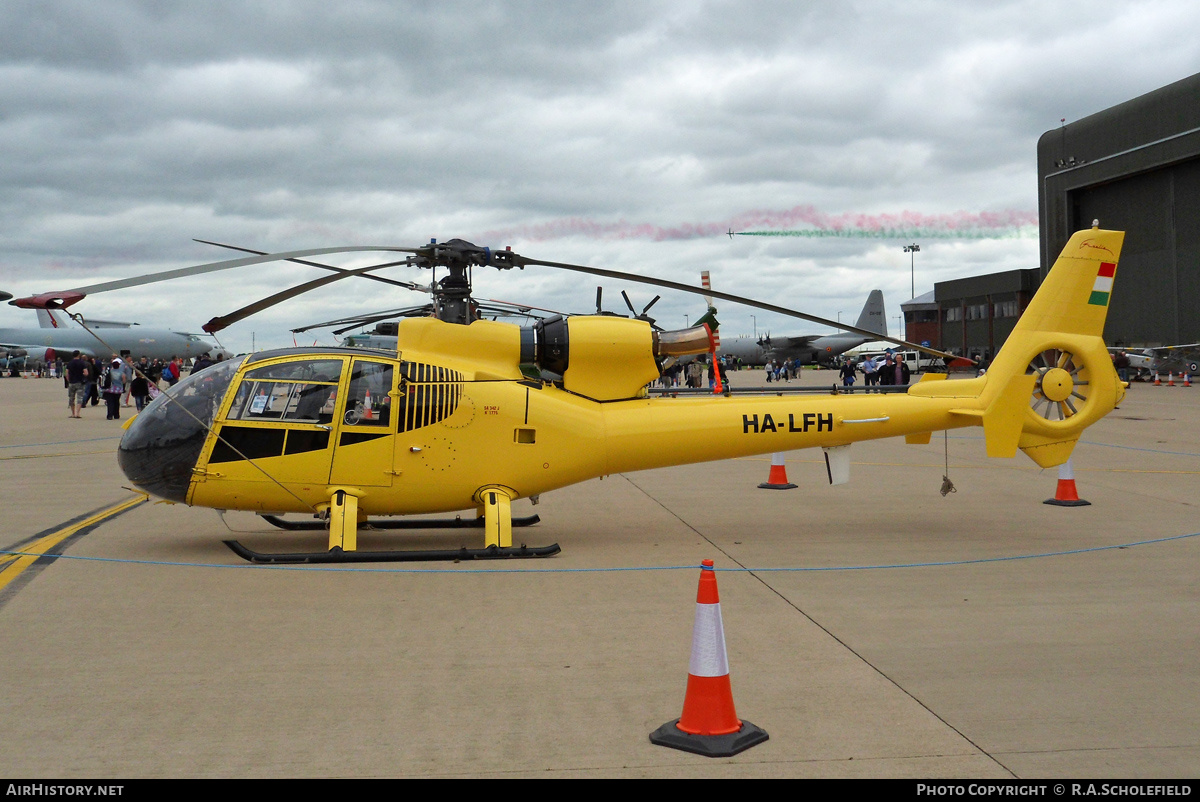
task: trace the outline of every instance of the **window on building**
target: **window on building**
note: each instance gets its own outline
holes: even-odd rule
[[[988,316],[988,303],[982,303],[980,304],[971,304],[966,307],[966,316],[967,320],[986,320]]]
[[[1011,318],[1019,316],[1019,303],[1015,300],[997,302],[994,306],[996,318]]]

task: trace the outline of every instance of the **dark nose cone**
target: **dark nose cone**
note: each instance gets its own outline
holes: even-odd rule
[[[195,467],[216,414],[241,360],[239,360],[222,363],[188,377],[161,395],[137,415],[123,437],[118,450],[118,462],[123,472],[134,485],[151,494],[172,501],[185,503]]]

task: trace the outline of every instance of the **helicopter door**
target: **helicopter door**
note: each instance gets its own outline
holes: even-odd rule
[[[311,483],[315,477],[327,475],[333,450],[330,446],[337,392],[344,364],[341,358],[302,358],[272,363],[246,372],[220,425],[219,434],[208,461],[224,477],[230,480],[256,482]]]
[[[392,406],[396,398],[394,364],[357,358],[352,363],[350,383],[345,397],[339,402],[335,424],[335,447],[329,481],[331,485],[373,486],[391,486],[393,477],[393,453],[396,427]]]

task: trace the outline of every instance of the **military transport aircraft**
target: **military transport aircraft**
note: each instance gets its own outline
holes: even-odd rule
[[[98,330],[95,335],[68,318],[61,310],[37,309],[40,327],[0,328],[0,348],[7,350],[10,359],[24,358],[27,365],[44,364],[59,358],[70,359],[73,350],[79,350],[81,354],[106,358],[113,353],[127,353],[132,356],[166,361],[178,356],[186,359],[207,355],[211,358],[228,358],[229,352],[197,335],[145,327],[138,324],[93,320],[86,321],[88,328]]]
[[[795,335],[722,338],[720,353],[740,359],[744,365],[762,365],[769,359],[799,359],[802,364],[815,364],[831,365],[836,356],[875,339],[860,333],[840,332],[827,335]],[[876,289],[870,293],[856,324],[857,328],[887,336],[885,308],[881,290]]]

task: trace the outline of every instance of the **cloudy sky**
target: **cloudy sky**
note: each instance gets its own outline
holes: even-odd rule
[[[579,262],[693,283],[706,268],[718,288],[853,322],[870,288],[884,289],[891,325],[910,292],[910,259],[901,246],[916,240],[916,293],[944,279],[1037,265],[1035,142],[1044,132],[1200,71],[1200,5],[1189,2],[693,2],[201,2],[5,0],[0,15],[0,288],[22,296],[233,257],[193,237],[273,251],[365,244],[403,245],[459,237],[553,261]],[[89,316],[197,331],[204,321],[320,272],[296,266],[259,266],[90,297],[74,309]],[[420,302],[421,295],[350,279],[237,324],[221,337],[234,350],[292,343],[290,329],[324,319]],[[476,272],[476,295],[574,311],[592,309],[596,282],[570,274],[528,270],[520,275]],[[722,310],[723,333],[815,331],[815,326],[728,306]],[[653,309],[661,326],[679,327],[702,310],[696,299],[668,296]],[[605,281],[607,308],[619,309],[621,288],[643,305],[656,291]],[[35,325],[32,313],[3,305],[0,326]],[[809,232],[807,236],[723,236],[727,230]],[[384,276],[429,281],[414,269],[392,268]],[[348,267],[372,262],[341,256],[330,260]]]

